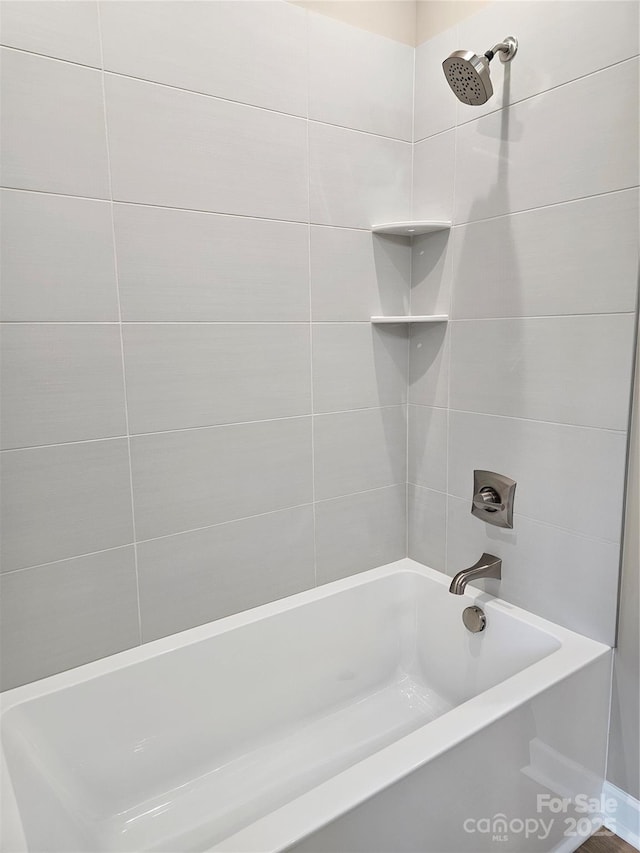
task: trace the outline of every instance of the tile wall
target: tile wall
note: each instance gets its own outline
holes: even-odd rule
[[[452,318],[445,332],[416,328],[411,334],[409,408],[409,555],[450,574],[473,563],[485,549],[504,559],[501,597],[608,644],[614,642],[626,450],[638,283],[638,3],[627,2],[560,2],[496,2],[416,48],[414,217],[451,218],[452,232],[419,238],[413,244],[412,313],[448,312]],[[495,96],[482,108],[467,107],[453,98],[439,68],[443,58],[458,48],[481,52],[510,33],[518,36],[521,48],[511,65],[491,64]],[[508,532],[481,522],[469,513],[474,468],[495,470],[517,480],[514,530]]]
[[[2,2],[2,293],[4,405],[2,411],[2,688],[7,688],[406,555],[450,573],[492,550],[505,560],[503,598],[609,643],[614,636],[627,423],[637,291],[637,4],[629,2],[494,3],[414,49],[284,2]],[[493,65],[494,98],[479,111],[457,104],[440,74],[442,57],[463,46],[481,51],[512,31],[521,39],[513,66]],[[514,532],[488,527],[469,515],[472,469],[496,469],[518,480]],[[370,236],[371,224],[412,216],[453,219],[453,230],[414,241]],[[449,326],[371,328],[370,314],[449,312]]]
[[[369,228],[376,221],[409,216],[412,151],[413,48],[282,2],[2,2],[2,293],[4,405],[2,411],[2,688],[13,686],[405,555],[407,333],[398,329],[372,330],[369,315],[408,308],[411,254],[400,239],[373,240]]]

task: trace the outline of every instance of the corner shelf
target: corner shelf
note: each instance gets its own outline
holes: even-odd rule
[[[371,317],[371,324],[398,324],[421,323],[444,323],[448,322],[448,315],[444,314],[438,314],[436,315],[422,315],[374,316]]]
[[[451,221],[439,221],[431,220],[429,221],[408,221],[385,223],[372,226],[372,232],[376,234],[412,237],[451,229]]]

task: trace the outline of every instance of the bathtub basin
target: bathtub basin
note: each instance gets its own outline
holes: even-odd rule
[[[468,587],[464,597],[448,593],[449,578],[407,559],[187,631],[2,694],[2,851],[225,851],[432,851],[436,853],[494,850],[574,850],[600,819],[597,809],[580,807],[600,796],[604,770],[611,649]],[[480,603],[488,618],[485,632],[471,635],[461,623],[462,609]],[[544,797],[564,800],[562,812],[552,811]]]

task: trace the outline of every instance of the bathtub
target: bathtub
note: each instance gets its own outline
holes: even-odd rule
[[[458,853],[488,851],[571,851],[600,824],[612,650],[470,587],[464,596],[450,595],[446,576],[407,559],[205,625],[2,694],[2,851],[58,851],[299,851],[354,851]],[[486,610],[487,628],[473,635],[462,625],[462,609],[475,602]]]

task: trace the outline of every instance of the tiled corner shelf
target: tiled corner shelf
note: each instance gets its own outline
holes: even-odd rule
[[[408,237],[412,237],[451,229],[451,221],[445,221],[429,220],[427,221],[407,221],[386,223],[375,225],[371,229],[373,233],[385,235],[395,235]]]
[[[379,316],[371,316],[371,324],[398,324],[421,323],[444,323],[448,322],[448,315],[444,314],[438,314],[434,315],[415,315]]]

